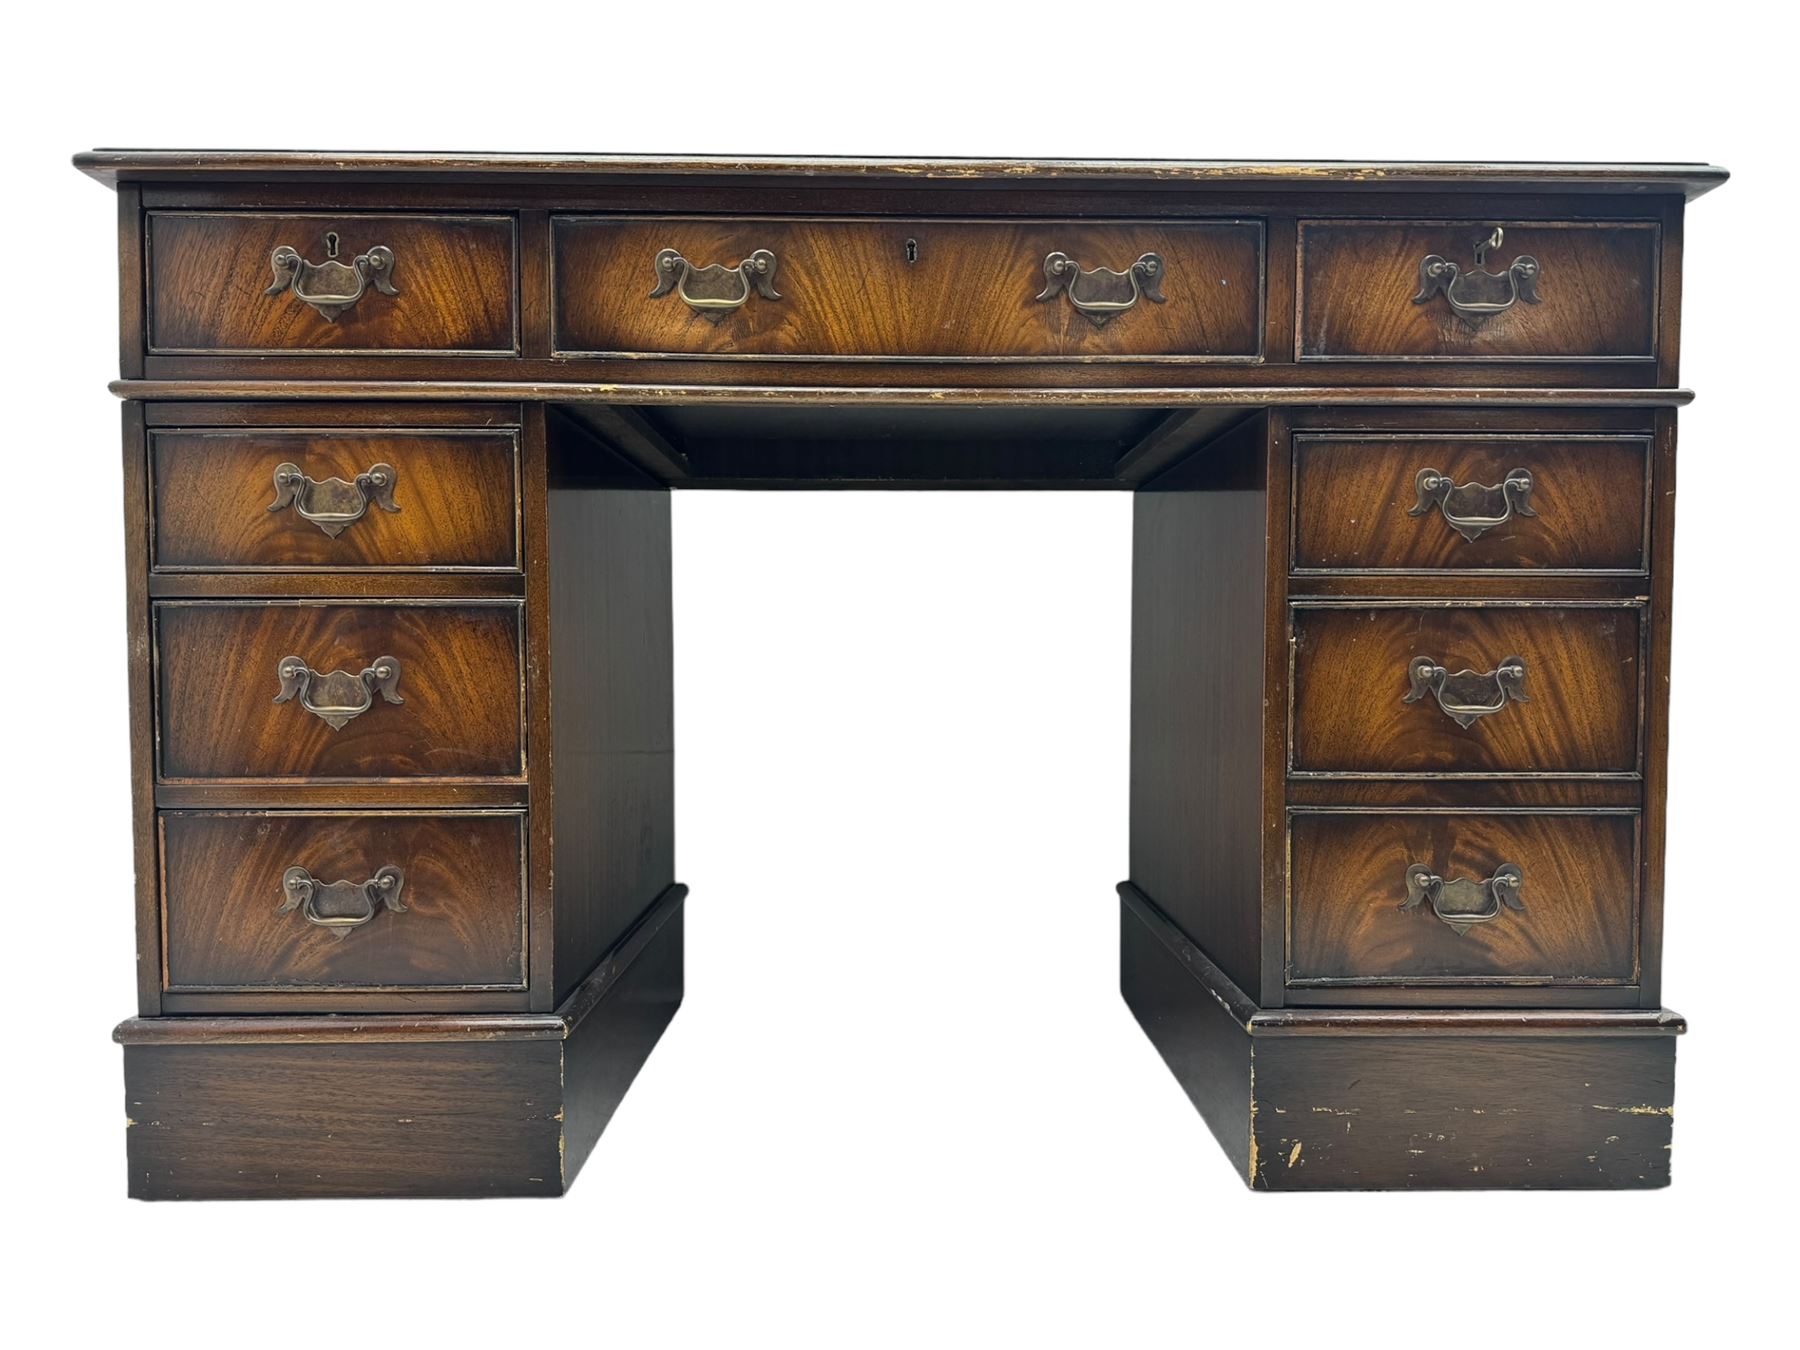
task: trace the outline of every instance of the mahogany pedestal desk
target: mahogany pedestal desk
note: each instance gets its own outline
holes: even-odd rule
[[[97,151],[76,162],[118,193],[139,1014],[123,1024],[130,1194],[141,1197],[556,1195],[566,1189],[681,999],[684,890],[673,868],[670,488],[1034,488],[1135,492],[1129,879],[1119,885],[1122,993],[1245,1181],[1256,1189],[1660,1186],[1668,1181],[1677,1016],[1660,1006],[1671,555],[1683,205],[1726,177],[1704,165],[992,162]]]

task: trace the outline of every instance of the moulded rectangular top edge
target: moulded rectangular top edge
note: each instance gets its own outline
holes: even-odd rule
[[[452,182],[697,177],[720,179],[770,177],[939,183],[1013,184],[1100,182],[1116,184],[1333,189],[1348,186],[1395,190],[1519,190],[1681,194],[1692,200],[1728,178],[1723,168],[1699,163],[1490,163],[1321,161],[1025,160],[954,158],[408,152],[98,149],[74,156],[75,167],[104,183],[209,180],[323,179],[343,174],[373,179]]]

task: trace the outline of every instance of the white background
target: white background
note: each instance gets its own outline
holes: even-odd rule
[[[4,624],[4,1182],[12,1343],[239,1345],[984,1346],[1322,1343],[1521,1345],[1767,1340],[1792,1283],[1794,873],[1789,609],[1774,587],[1795,558],[1791,40],[1775,7],[1514,5],[1157,7],[935,5],[429,6],[38,6],[13,14],[4,119]],[[107,1036],[133,1003],[122,554],[119,525],[113,198],[66,163],[91,145],[1235,158],[1714,160],[1738,175],[1689,213],[1683,381],[1702,395],[1682,417],[1665,990],[1695,1029],[1681,1044],[1673,1188],[1631,1194],[1250,1195],[1117,997],[1115,883],[1125,871],[1129,500],[1125,495],[687,494],[675,498],[679,876],[691,885],[687,1002],[564,1201],[150,1205],[126,1202],[119,1052]]]

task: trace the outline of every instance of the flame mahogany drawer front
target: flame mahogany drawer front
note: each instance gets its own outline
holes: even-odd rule
[[[523,777],[521,606],[515,601],[369,603],[164,601],[156,605],[160,770],[163,780],[242,780],[519,779]]]
[[[519,566],[518,438],[515,430],[378,430],[299,428],[259,430],[161,429],[150,434],[153,505],[153,564],[161,571],[286,569],[401,570],[517,570]]]
[[[151,354],[280,352],[510,354],[518,350],[515,224],[506,215],[328,214],[154,211],[147,214],[148,344]]]
[[[159,817],[163,868],[166,990],[171,993],[257,993],[263,1011],[280,1011],[270,995],[342,993],[345,1011],[356,1010],[358,993],[493,990],[524,991],[526,980],[522,813],[367,814],[248,812],[165,812]]]
[[[555,348],[560,353],[1082,360],[1139,357],[1253,360],[1261,356],[1263,325],[1263,226],[1248,220],[1139,223],[663,218],[559,217],[554,220]]]
[[[1296,356],[1304,360],[1479,360],[1483,359],[1650,360],[1656,357],[1660,226],[1649,221],[1488,221],[1303,220],[1299,222]]]
[[[1293,570],[1397,572],[1530,570],[1643,574],[1647,569],[1649,436],[1415,435],[1315,435],[1294,438]]]
[[[1637,601],[1594,604],[1467,602],[1452,604],[1296,604],[1291,607],[1291,771],[1296,774],[1403,776],[1635,776],[1639,771],[1643,609]]]
[[[1577,813],[1422,811],[1381,813],[1296,811],[1289,820],[1290,867],[1288,985],[1634,985],[1638,977],[1638,816],[1632,811]]]

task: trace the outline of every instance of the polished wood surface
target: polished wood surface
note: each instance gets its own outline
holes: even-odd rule
[[[1650,437],[1552,437],[1520,435],[1299,436],[1294,445],[1293,566],[1301,571],[1585,571],[1638,574],[1647,571]],[[1420,504],[1417,476],[1432,468],[1458,485],[1500,486],[1519,469],[1529,475],[1531,516],[1517,514],[1471,539],[1454,529],[1436,504],[1420,515],[1408,514]],[[1507,508],[1498,494],[1487,494],[1495,516]]]
[[[79,164],[118,189],[121,328],[140,1016],[125,1025],[133,1195],[559,1194],[681,1002],[684,928],[675,866],[670,488],[1106,489],[1134,491],[1130,881],[1123,885],[1122,993],[1251,1187],[1660,1186],[1666,1183],[1675,1016],[1659,1006],[1673,504],[1684,201],[1724,180],[1709,166],[1132,163],[103,151]],[[280,904],[280,872],[298,864],[324,883],[406,868],[405,902],[336,938]],[[395,658],[400,704],[377,699],[335,731],[297,702],[273,703],[284,656],[326,673]],[[1408,861],[1472,882],[1518,865],[1524,906],[1459,935],[1424,906],[1401,912]],[[701,316],[677,294],[650,295],[664,247],[703,267],[772,252],[772,290]],[[1523,662],[1522,698],[1460,727],[1431,696],[1403,703],[1416,656],[1456,671]],[[278,245],[320,264],[332,235],[340,262],[384,245],[396,291],[310,305],[270,267]],[[1115,272],[1155,252],[1158,287],[1097,323],[1045,280],[1048,254]],[[1488,239],[1489,301],[1516,257],[1537,259],[1536,280],[1512,303],[1475,314],[1420,286],[1428,254],[1471,272]],[[376,462],[393,468],[393,512],[320,488],[328,530],[272,503],[276,464],[347,485]],[[1103,271],[1076,283],[1075,296],[1123,303],[1133,284]],[[1421,468],[1450,480],[1452,516],[1418,497]],[[735,274],[691,280],[695,298],[735,299]]]
[[[246,352],[291,350],[509,352],[517,349],[517,315],[514,222],[503,216],[149,212],[147,218],[149,349],[156,352]],[[393,251],[393,297],[370,289],[333,320],[289,292],[268,296],[273,250],[286,245],[315,265],[327,261],[326,234],[339,235],[338,261],[345,263],[377,246]]]
[[[1642,609],[1634,603],[1585,606],[1493,603],[1478,605],[1294,605],[1292,612],[1292,770],[1304,774],[1632,774],[1639,771],[1642,686]],[[1524,662],[1526,702],[1512,701],[1464,729],[1429,695],[1407,704],[1409,663],[1417,656],[1431,657],[1450,671],[1490,672],[1515,655]]]
[[[164,601],[155,606],[159,672],[160,768],[162,779],[251,779],[518,778],[524,774],[521,714],[521,612],[517,602],[323,604],[298,602],[246,604]],[[400,662],[399,704],[375,696],[371,707],[336,731],[295,700],[277,705],[278,665],[295,655],[321,675],[339,669],[355,674],[383,655]]]
[[[1144,355],[1255,358],[1261,346],[1262,227],[1256,222],[1160,223],[886,221],[670,218],[633,220],[557,217],[553,222],[556,298],[554,347],[561,352],[709,353],[719,355],[1081,359]],[[774,253],[776,301],[754,293],[740,308],[716,317],[696,313],[672,293],[651,300],[657,254],[672,247],[697,268],[716,263],[732,269],[760,248]],[[1064,252],[1085,268],[1125,272],[1146,252],[1162,256],[1164,304],[1142,298],[1100,328],[1076,311],[1064,295],[1040,302],[1048,254]],[[734,276],[707,294],[741,295],[742,279]],[[1130,299],[1129,288],[1117,288],[1103,299]]]
[[[166,934],[165,982],[170,991],[327,991],[341,995],[345,1013],[382,1006],[357,996],[373,992],[455,988],[525,989],[524,837],[522,813],[164,813],[161,818]],[[401,913],[378,907],[372,920],[341,935],[307,922],[300,910],[281,912],[283,873],[298,865],[323,882],[368,880],[387,865],[402,869]],[[260,1011],[278,1011],[279,999],[260,1002]]]
[[[1411,359],[1574,358],[1651,359],[1657,354],[1659,230],[1654,222],[1495,221],[1300,221],[1297,350],[1300,359]],[[1474,319],[1455,313],[1442,295],[1417,304],[1422,260],[1434,254],[1473,273],[1475,245],[1488,238],[1497,224],[1504,228],[1504,244],[1487,258],[1483,271],[1503,273],[1517,256],[1533,256],[1541,266],[1537,303],[1517,302],[1504,312]]]
[[[159,570],[286,569],[519,569],[517,434],[511,431],[320,428],[237,431],[189,428],[159,429],[150,434],[155,517],[154,564]],[[351,483],[375,465],[387,464],[395,471],[394,512],[369,503],[363,517],[331,535],[290,505],[272,511],[274,470],[289,462],[315,482],[335,478]]]
[[[1449,985],[1480,982],[1535,984],[1632,983],[1637,975],[1637,813],[1413,812],[1301,812],[1291,816],[1288,983],[1385,983]],[[1420,863],[1446,879],[1484,881],[1506,863],[1523,870],[1522,912],[1503,908],[1500,917],[1458,933],[1432,913],[1429,901],[1404,912],[1406,869]],[[1635,1003],[1635,990],[1620,999]]]

